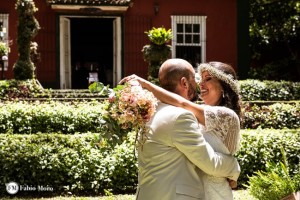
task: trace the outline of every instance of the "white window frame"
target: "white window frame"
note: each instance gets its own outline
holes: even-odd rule
[[[201,48],[201,62],[206,62],[206,20],[207,16],[197,16],[173,15],[172,17],[171,15],[172,31],[173,35],[172,42],[172,58],[175,58],[176,56],[176,46],[180,45],[183,46],[200,46]],[[181,43],[177,43],[177,24],[199,24],[200,26],[200,39],[199,43],[184,43],[186,42]]]
[[[4,34],[2,40],[2,42],[7,43],[8,46],[9,44],[9,14],[0,13],[0,21],[4,22],[3,23],[3,27],[5,28]],[[7,71],[8,67],[8,61],[7,59],[4,63],[4,71]],[[2,67],[0,67],[0,71],[2,71]]]

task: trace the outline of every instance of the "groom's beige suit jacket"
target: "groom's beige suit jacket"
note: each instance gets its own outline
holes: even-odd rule
[[[159,103],[156,114],[148,124],[150,129],[147,133],[147,139],[144,144],[140,144],[138,151],[139,175],[139,179],[136,199],[141,200],[182,200],[205,199],[203,189],[204,184],[196,172],[200,169],[207,173],[216,176],[228,177],[237,180],[240,172],[240,168],[238,162],[234,157],[221,154],[214,152],[212,148],[205,140],[200,131],[198,122],[194,114],[184,109],[161,103]]]

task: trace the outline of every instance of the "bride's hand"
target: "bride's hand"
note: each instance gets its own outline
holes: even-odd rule
[[[145,85],[147,81],[147,80],[144,79],[134,74],[123,78],[119,83],[120,84],[122,84],[126,82],[131,82],[131,80],[134,84],[136,81],[143,87],[145,87]]]
[[[129,82],[131,80],[136,79],[136,75],[134,74],[123,78],[118,84],[124,84],[125,82]]]
[[[231,180],[232,179],[227,179],[228,182],[230,187],[232,188],[230,189],[234,189],[237,188],[237,181]]]

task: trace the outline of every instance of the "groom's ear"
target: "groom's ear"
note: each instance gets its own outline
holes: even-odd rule
[[[186,89],[188,88],[188,81],[186,77],[182,77],[180,80],[180,86]]]

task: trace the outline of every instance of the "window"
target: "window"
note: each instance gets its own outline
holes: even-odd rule
[[[8,42],[8,14],[1,14],[0,12],[0,40],[4,42]]]
[[[5,43],[9,44],[8,33],[8,19],[9,15],[8,14],[4,14],[0,13],[0,41]],[[7,59],[4,63],[3,61],[1,62],[5,65],[0,64],[0,70],[1,72],[3,68],[3,71],[6,71],[8,66],[8,61]],[[4,79],[4,75],[2,71],[2,78],[0,79]]]
[[[184,59],[188,61],[196,68],[199,63],[206,61],[206,16],[171,16],[173,37],[172,42],[172,58],[180,58]]]

